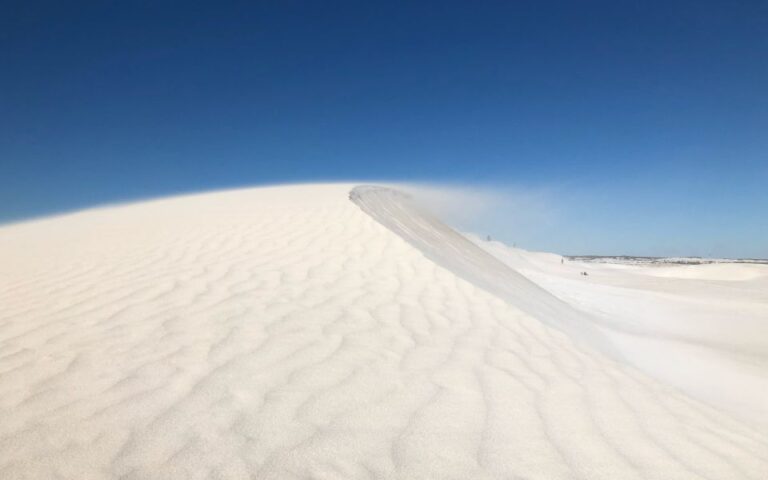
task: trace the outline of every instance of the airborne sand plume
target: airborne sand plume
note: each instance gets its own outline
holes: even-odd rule
[[[768,431],[722,410],[710,406],[615,359],[623,357],[601,333],[582,321],[584,313],[572,308],[561,288],[554,294],[436,220],[399,205],[394,195],[344,185],[303,185],[216,192],[92,210],[0,228],[0,479],[70,479],[345,478],[762,479],[768,471]]]

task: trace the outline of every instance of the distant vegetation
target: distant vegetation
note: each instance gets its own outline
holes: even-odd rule
[[[731,259],[713,258],[691,257],[653,257],[631,256],[565,256],[569,260],[574,261],[598,263],[639,264],[667,264],[690,265],[695,265],[719,263],[738,263],[761,264],[768,264],[768,259]]]

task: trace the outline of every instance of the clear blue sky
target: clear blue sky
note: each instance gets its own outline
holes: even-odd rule
[[[483,185],[498,189],[543,191],[555,215],[546,229],[522,231],[517,240],[500,211],[489,230],[501,230],[506,240],[567,253],[693,254],[768,257],[768,2],[659,1],[532,2],[208,2],[208,6],[163,0],[142,2],[3,2],[0,8],[0,223],[108,202],[224,187],[279,182],[372,179]]]

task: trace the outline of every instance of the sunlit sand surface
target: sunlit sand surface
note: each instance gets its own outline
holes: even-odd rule
[[[725,266],[697,270],[655,270],[652,276],[605,266],[591,272],[588,286],[573,266],[528,254],[466,238],[411,205],[409,199],[386,189],[334,184],[273,187],[209,193],[91,210],[0,228],[0,479],[337,479],[360,478],[403,479],[765,479],[768,472],[768,431],[759,418],[759,398],[748,398],[740,416],[728,399],[715,399],[642,361],[653,350],[631,338],[656,331],[664,361],[672,362],[681,336],[708,349],[699,356],[725,373],[742,372],[737,387],[759,393],[764,377],[765,338],[752,338],[765,322],[765,270],[744,271]],[[699,300],[719,305],[698,334],[695,315],[671,325],[678,298],[658,303],[664,292],[654,292],[646,303],[633,292],[624,304],[598,289],[687,289],[698,279],[709,281]],[[718,316],[730,313],[732,300],[746,305],[736,322],[738,331],[711,343]]]

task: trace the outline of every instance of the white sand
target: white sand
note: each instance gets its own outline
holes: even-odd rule
[[[625,360],[669,384],[680,387],[693,396],[724,409],[748,422],[758,422],[768,431],[768,264],[634,265],[570,262],[561,264],[561,256],[526,251],[472,237],[476,244],[575,308],[587,313],[587,319],[602,332],[621,353]],[[589,274],[585,277],[578,274],[584,271]]]
[[[765,479],[768,471],[768,433],[763,427],[689,397],[617,360],[626,354],[565,297],[553,294],[428,217],[421,218],[394,196],[358,191],[355,205],[348,197],[351,185],[306,185],[211,193],[88,211],[0,228],[0,479],[404,478],[656,479]],[[496,285],[487,270],[514,284],[515,288]]]

